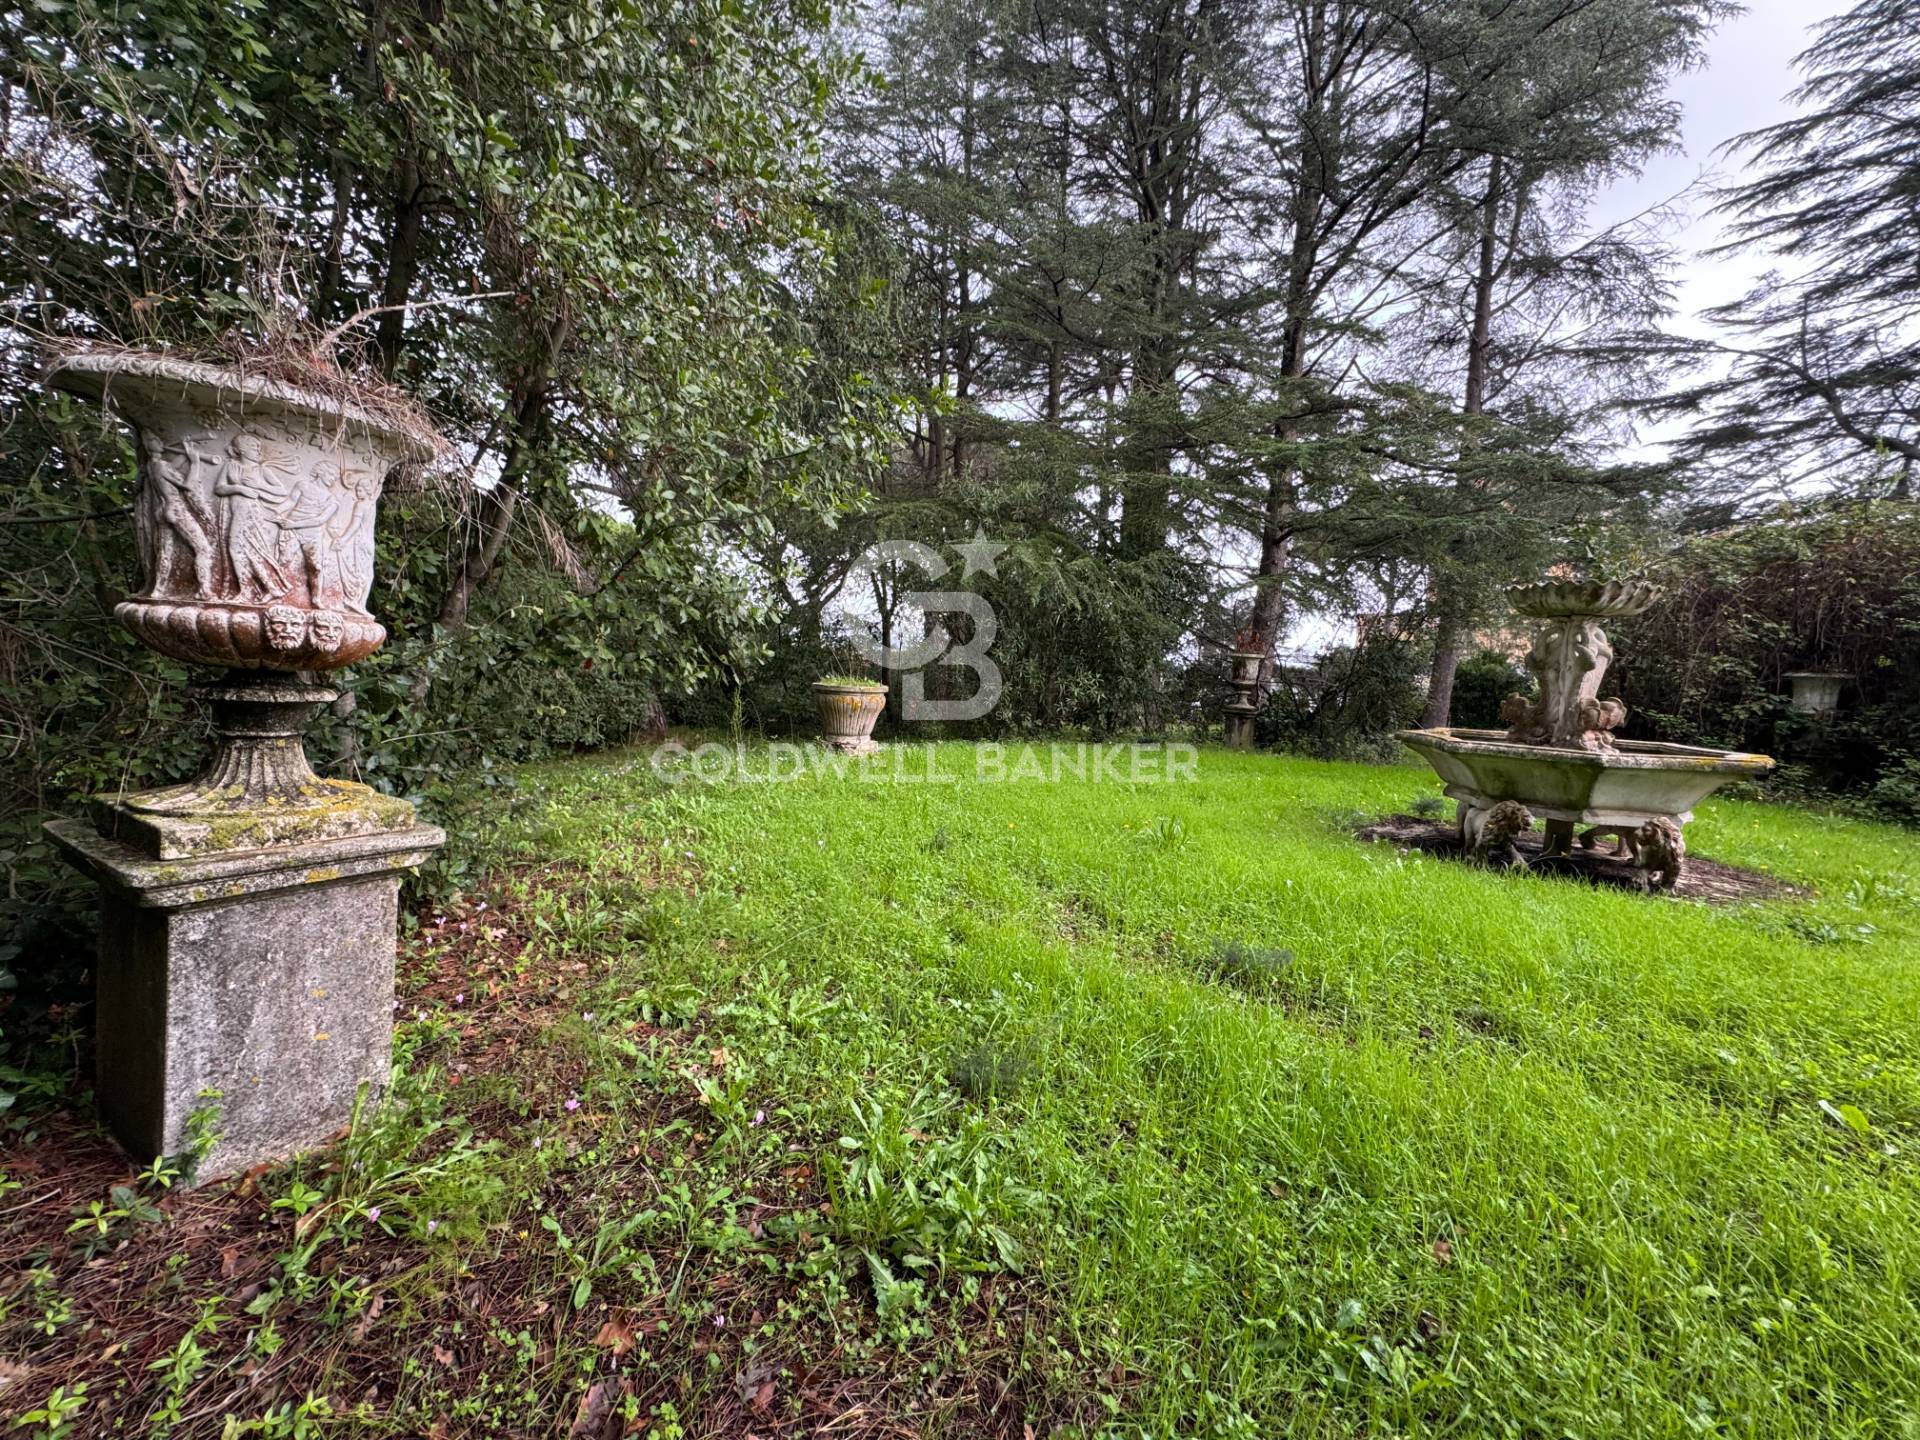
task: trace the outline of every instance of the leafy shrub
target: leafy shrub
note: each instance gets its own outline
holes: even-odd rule
[[[1422,704],[1422,660],[1413,644],[1401,638],[1383,635],[1367,639],[1360,646],[1333,650],[1308,667],[1279,669],[1267,705],[1256,721],[1256,738],[1260,743],[1329,759],[1388,760],[1404,754],[1392,732],[1415,722]]]
[[[1630,707],[1628,735],[1761,751],[1786,762],[1772,789],[1796,788],[1832,795],[1896,819],[1913,820],[1912,778],[1920,761],[1920,503],[1837,500],[1789,510],[1693,539],[1652,572],[1665,597],[1643,616],[1609,625],[1617,657],[1608,680]],[[1853,674],[1833,715],[1812,717],[1791,710],[1789,673],[1812,670]]]
[[[1878,812],[1908,824],[1920,825],[1920,757],[1907,755],[1885,767],[1870,793],[1872,803]]]
[[[1515,692],[1526,693],[1533,688],[1531,679],[1523,668],[1507,657],[1491,650],[1483,650],[1462,660],[1457,669],[1451,709],[1451,725],[1468,728],[1505,728],[1500,717],[1500,706],[1505,697]]]

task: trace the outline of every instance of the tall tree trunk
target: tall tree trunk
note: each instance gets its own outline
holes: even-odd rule
[[[474,529],[438,611],[437,624],[456,633],[465,627],[473,596],[495,570],[504,549],[544,423],[548,391],[544,383],[530,389],[515,410],[508,449],[498,481],[480,497]]]
[[[1251,625],[1263,646],[1270,648],[1280,640],[1285,620],[1286,601],[1285,580],[1290,568],[1298,507],[1300,476],[1292,461],[1282,461],[1269,473],[1262,522]],[[1310,306],[1309,283],[1313,251],[1312,219],[1307,196],[1295,196],[1294,238],[1289,267],[1288,319],[1283,332],[1280,377],[1284,385],[1305,375]],[[1275,438],[1290,442],[1298,439],[1298,427],[1284,418],[1275,424]]]
[[[315,325],[325,327],[328,322],[342,282],[345,239],[353,192],[353,174],[344,154],[336,149],[329,158],[329,184],[331,196],[331,217],[321,273],[310,310],[310,317]]]
[[[971,285],[971,236],[969,223],[963,211],[956,256],[957,286],[957,327],[955,341],[955,380],[956,418],[952,442],[952,472],[956,479],[964,477],[967,451],[966,426],[963,408],[971,395],[975,361],[974,303]],[[975,177],[975,52],[969,45],[967,59],[967,77],[962,119],[962,180],[965,192],[971,195]]]
[[[1166,442],[1163,419],[1157,412],[1166,401],[1172,377],[1149,377],[1145,383],[1137,371],[1122,423],[1127,428],[1120,449],[1122,475],[1119,550],[1122,557],[1138,559],[1165,550],[1171,523],[1171,451]]]
[[[1481,209],[1478,262],[1475,277],[1474,316],[1469,339],[1463,413],[1468,418],[1484,414],[1491,345],[1491,316],[1497,272],[1497,239],[1502,163],[1497,155],[1490,161],[1488,185]],[[1436,576],[1434,590],[1434,649],[1430,666],[1428,693],[1422,723],[1425,728],[1441,728],[1449,725],[1456,673],[1471,632],[1459,580],[1444,569]],[[1472,478],[1463,474],[1460,484],[1472,485]]]
[[[406,315],[404,307],[410,297],[419,264],[419,252],[424,218],[423,187],[417,165],[410,152],[401,162],[394,195],[385,276],[380,299],[381,309],[375,339],[381,373],[390,378],[397,368],[403,350]]]

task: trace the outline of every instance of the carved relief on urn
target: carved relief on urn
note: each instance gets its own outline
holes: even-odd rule
[[[270,379],[174,357],[84,351],[55,358],[47,373],[51,384],[92,398],[109,400],[138,430],[141,484],[135,506],[135,528],[143,575],[140,591],[116,607],[120,621],[152,649],[189,663],[245,669],[330,670],[363,660],[384,642],[385,630],[366,609],[373,573],[374,521],[384,477],[396,463],[429,459],[434,444],[422,427]]]

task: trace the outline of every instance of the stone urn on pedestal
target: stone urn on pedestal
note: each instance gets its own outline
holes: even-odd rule
[[[338,692],[309,677],[363,660],[386,638],[368,609],[377,501],[390,468],[430,458],[436,445],[424,423],[235,369],[147,353],[85,350],[56,357],[46,371],[50,385],[106,403],[135,426],[141,477],[134,518],[143,582],[115,615],[145,645],[180,662],[224,669],[224,677],[195,687],[212,709],[214,756],[188,784],[93,798],[90,821],[54,820],[45,827],[64,854],[100,885],[101,929],[97,978],[97,1098],[103,1121],[128,1151],[143,1159],[187,1151],[193,1111],[211,1107],[215,1139],[195,1175],[209,1181],[323,1142],[347,1124],[359,1089],[384,1087],[390,1070],[398,886],[445,838],[405,801],[313,773],[300,741],[305,726]]]
[[[1265,648],[1257,631],[1245,630],[1236,635],[1234,647],[1230,653],[1230,680],[1233,696],[1225,705],[1225,742],[1232,748],[1247,749],[1253,746],[1254,721],[1259,711],[1259,679],[1265,656]]]

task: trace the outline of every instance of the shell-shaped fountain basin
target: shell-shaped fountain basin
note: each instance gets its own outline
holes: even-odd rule
[[[1614,750],[1600,752],[1516,743],[1499,730],[1448,728],[1398,732],[1397,738],[1423,757],[1446,784],[1449,795],[1492,804],[1511,799],[1524,803],[1539,817],[1594,823],[1640,822],[1658,815],[1689,819],[1693,806],[1720,787],[1738,779],[1761,779],[1775,768],[1775,761],[1763,755],[1653,742],[1620,741]]]
[[[1551,581],[1507,589],[1505,596],[1519,614],[1542,619],[1563,619],[1573,617],[1616,618],[1637,615],[1651,607],[1661,596],[1660,590],[1648,582],[1630,580],[1626,581]]]

